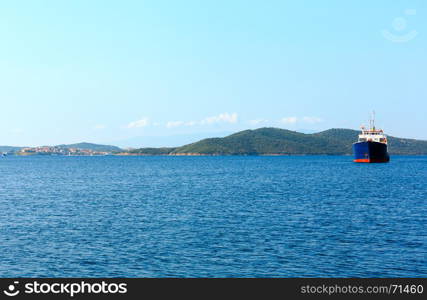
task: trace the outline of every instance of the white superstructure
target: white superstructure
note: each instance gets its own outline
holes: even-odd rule
[[[381,129],[376,129],[375,124],[375,116],[374,112],[373,115],[369,122],[370,123],[370,127],[371,128],[367,129],[362,125],[361,127],[362,133],[359,135],[358,142],[369,142],[369,141],[382,143],[384,144],[388,144],[387,137]]]

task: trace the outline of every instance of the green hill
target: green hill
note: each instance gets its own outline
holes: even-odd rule
[[[289,154],[346,154],[345,148],[340,142],[338,148],[336,143],[331,143],[328,139],[311,134],[307,134],[276,128],[263,128],[255,130],[248,130],[237,133],[224,138],[205,139],[199,142],[178,148],[173,152],[174,154],[185,153],[219,154],[234,155],[244,155]]]
[[[318,154],[325,155],[348,155],[352,154],[352,145],[357,139],[359,131],[347,129],[332,129],[317,133],[311,134],[307,134],[276,128],[261,128],[256,130],[247,130],[239,132],[223,138],[211,138],[177,148],[151,148],[134,150],[133,153],[151,155],[163,155],[167,154],[174,155],[198,154],[207,155],[312,155]],[[427,141],[389,137],[389,151],[392,154],[411,155],[427,155]]]
[[[311,135],[292,131],[274,128],[263,128],[256,130],[248,130],[237,133],[224,138],[218,138],[206,139],[199,142],[178,148],[173,152],[174,154],[183,153],[222,154],[233,155],[251,155],[274,154],[345,154],[341,151],[337,151],[332,145],[327,143],[325,139]]]
[[[123,150],[120,148],[115,146],[95,144],[83,142],[83,143],[70,144],[66,145],[59,145],[56,147],[63,148],[73,148],[85,150],[89,150],[103,152],[120,152]]]

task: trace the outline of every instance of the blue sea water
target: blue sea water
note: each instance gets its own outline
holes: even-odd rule
[[[390,164],[355,164],[350,157],[305,156],[295,157],[0,157],[0,277],[427,277],[427,157],[392,157]]]

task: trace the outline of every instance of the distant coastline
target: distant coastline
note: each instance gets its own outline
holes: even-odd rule
[[[197,142],[179,147],[124,149],[115,146],[86,143],[52,146],[30,147],[22,147],[0,146],[0,153],[25,156],[36,155],[94,156],[114,155],[119,156],[234,156],[238,155],[247,156],[278,156],[301,155],[352,155],[352,145],[357,139],[359,131],[348,129],[331,129],[316,133],[308,134],[277,128],[259,128],[261,129],[241,131],[222,138],[210,138],[201,140]],[[427,141],[393,137],[389,136],[389,152],[393,155],[427,155]]]

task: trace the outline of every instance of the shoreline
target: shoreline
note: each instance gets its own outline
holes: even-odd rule
[[[264,154],[216,154],[194,153],[184,153],[162,154],[152,154],[132,153],[121,153],[117,154],[112,154],[112,156],[166,156],[175,157],[186,156],[193,157],[208,156],[212,157],[217,156],[243,156],[241,157],[250,156],[352,156],[352,154],[282,154],[278,153]]]
[[[0,154],[0,158],[13,157],[107,157],[105,156],[114,157],[169,157],[288,157],[295,156],[293,157],[312,156],[337,156],[350,157],[354,154],[289,154],[274,153],[260,154],[223,154],[187,153],[158,154],[134,153],[129,153],[126,152],[122,153],[101,154],[85,155],[71,155],[49,154],[9,154],[2,156]],[[427,154],[396,154],[390,153],[391,156],[409,156],[418,157],[427,156]]]

